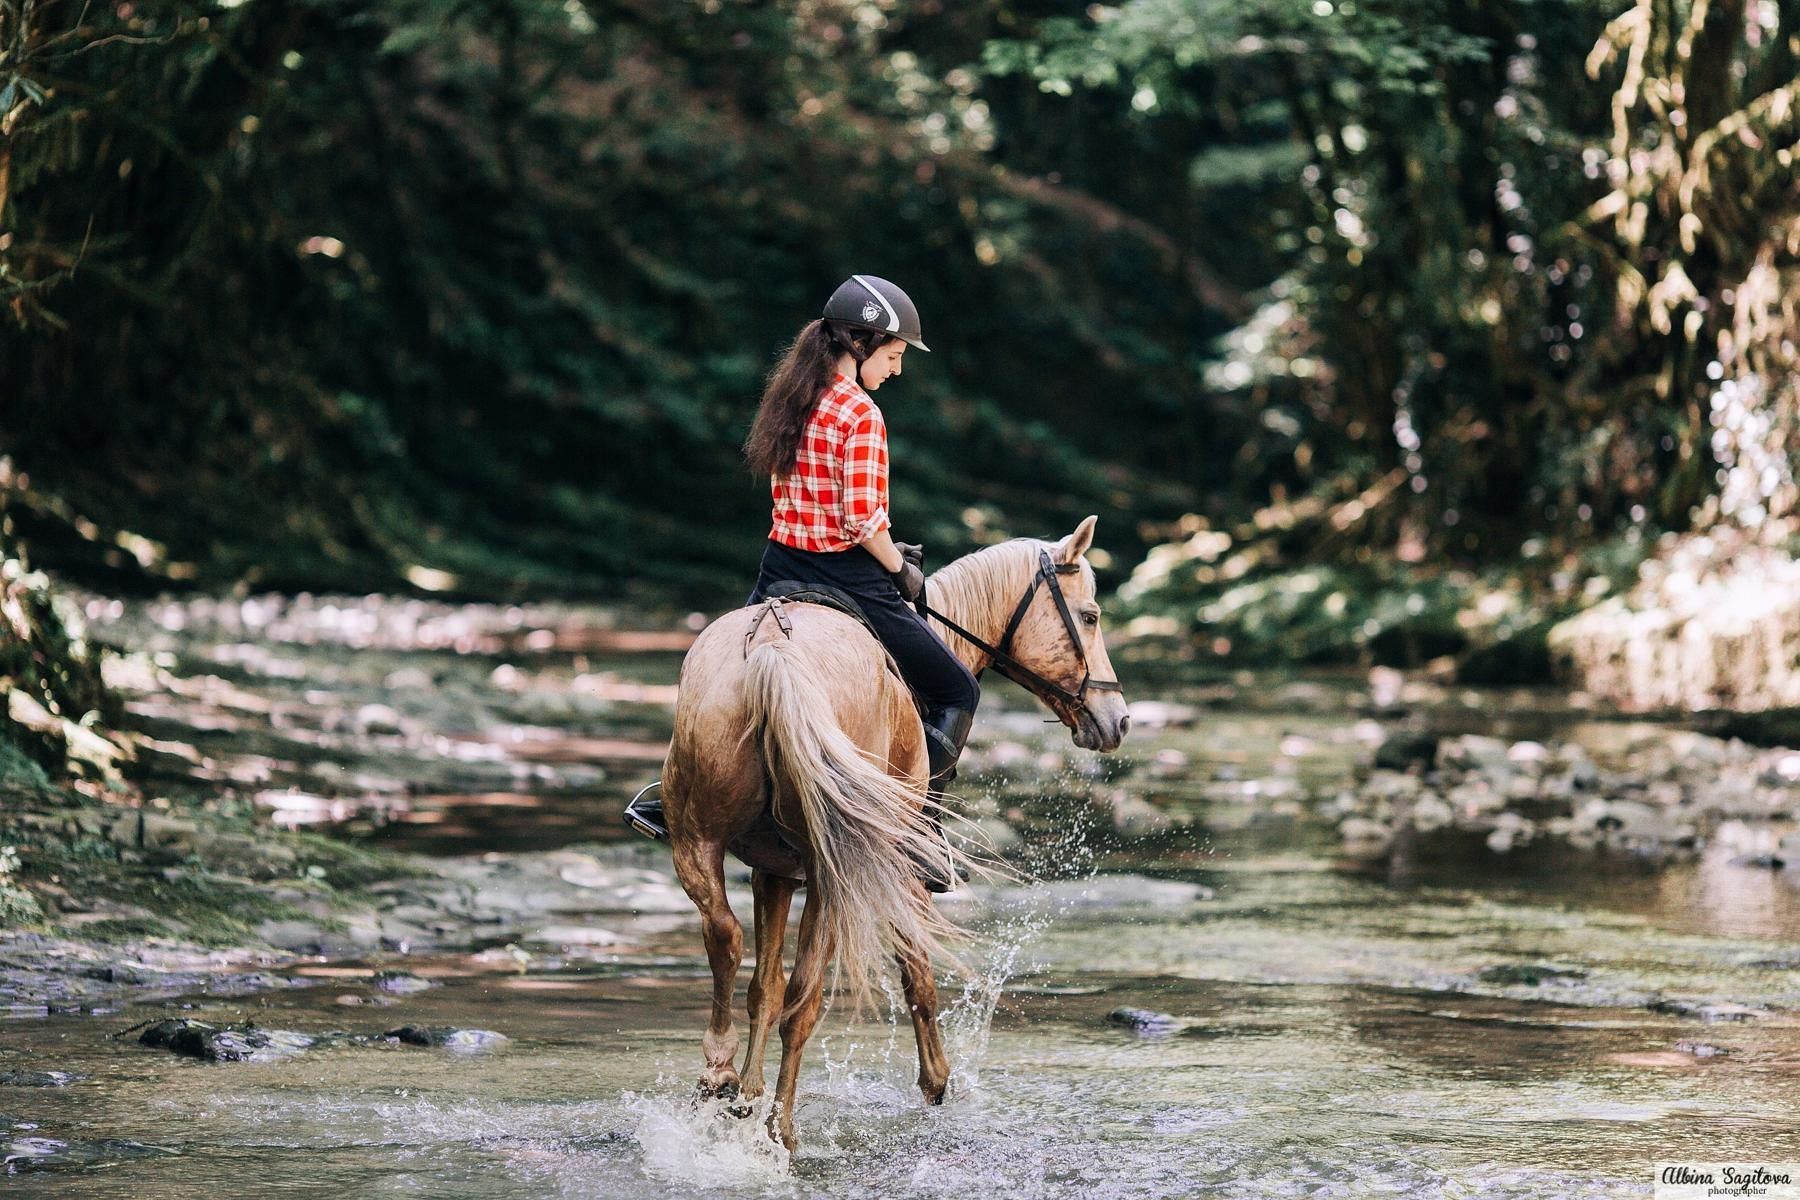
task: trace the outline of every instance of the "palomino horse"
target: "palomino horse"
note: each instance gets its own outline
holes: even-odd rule
[[[763,1062],[771,1025],[779,1018],[783,1049],[769,1131],[791,1150],[795,1145],[793,1106],[802,1052],[820,1014],[826,967],[835,955],[860,1007],[883,963],[896,960],[918,1041],[919,1085],[928,1104],[942,1102],[949,1071],[937,1022],[937,994],[930,961],[957,931],[932,906],[912,861],[946,854],[941,836],[925,814],[927,756],[921,722],[907,687],[887,669],[884,650],[852,616],[818,605],[761,603],[727,614],[704,630],[684,661],[663,795],[676,872],[700,912],[713,978],[712,1016],[703,1043],[702,1095],[755,1098],[764,1092]],[[1111,752],[1128,731],[1129,719],[1101,637],[1092,570],[1083,557],[1093,540],[1094,516],[1057,544],[1023,539],[987,548],[945,566],[927,581],[936,629],[972,672],[992,666],[1043,698],[1083,748]],[[742,928],[726,899],[723,863],[727,849],[753,868],[755,964],[748,995],[749,1040],[740,1075],[731,1001],[743,949]],[[803,876],[808,886],[791,977],[783,982],[782,951],[791,899]]]

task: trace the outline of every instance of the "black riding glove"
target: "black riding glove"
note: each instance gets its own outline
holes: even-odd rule
[[[895,546],[902,554],[904,561],[922,569],[923,564],[924,550],[922,544],[913,544],[894,542]]]
[[[890,577],[901,596],[908,603],[914,602],[922,594],[925,584],[924,574],[918,564],[907,558],[899,571],[890,572]]]

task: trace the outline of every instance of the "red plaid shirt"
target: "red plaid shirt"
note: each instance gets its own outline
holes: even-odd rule
[[[867,394],[847,376],[838,372],[821,396],[802,434],[795,466],[790,473],[772,476],[773,526],[769,538],[790,547],[815,552],[845,551],[890,526],[888,511],[888,455],[885,425],[881,412]]]

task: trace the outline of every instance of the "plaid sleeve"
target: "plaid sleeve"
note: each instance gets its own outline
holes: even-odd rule
[[[870,406],[853,424],[844,445],[842,493],[845,529],[854,543],[860,543],[892,525],[887,512],[888,494],[888,454],[885,424],[878,410]]]

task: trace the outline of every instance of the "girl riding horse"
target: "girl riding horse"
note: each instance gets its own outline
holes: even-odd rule
[[[975,677],[911,606],[923,590],[922,548],[893,541],[889,508],[889,458],[884,418],[870,395],[901,372],[908,347],[927,354],[915,305],[901,288],[877,276],[853,275],[834,291],[819,318],[805,325],[769,378],[743,452],[753,473],[771,478],[772,525],[751,604],[758,603],[779,582],[824,585],[849,595],[923,704],[932,801],[939,804],[969,735],[981,691]],[[662,836],[661,808],[640,799],[627,815],[650,836]],[[921,878],[932,892],[948,891],[953,879],[935,859],[919,865]]]

